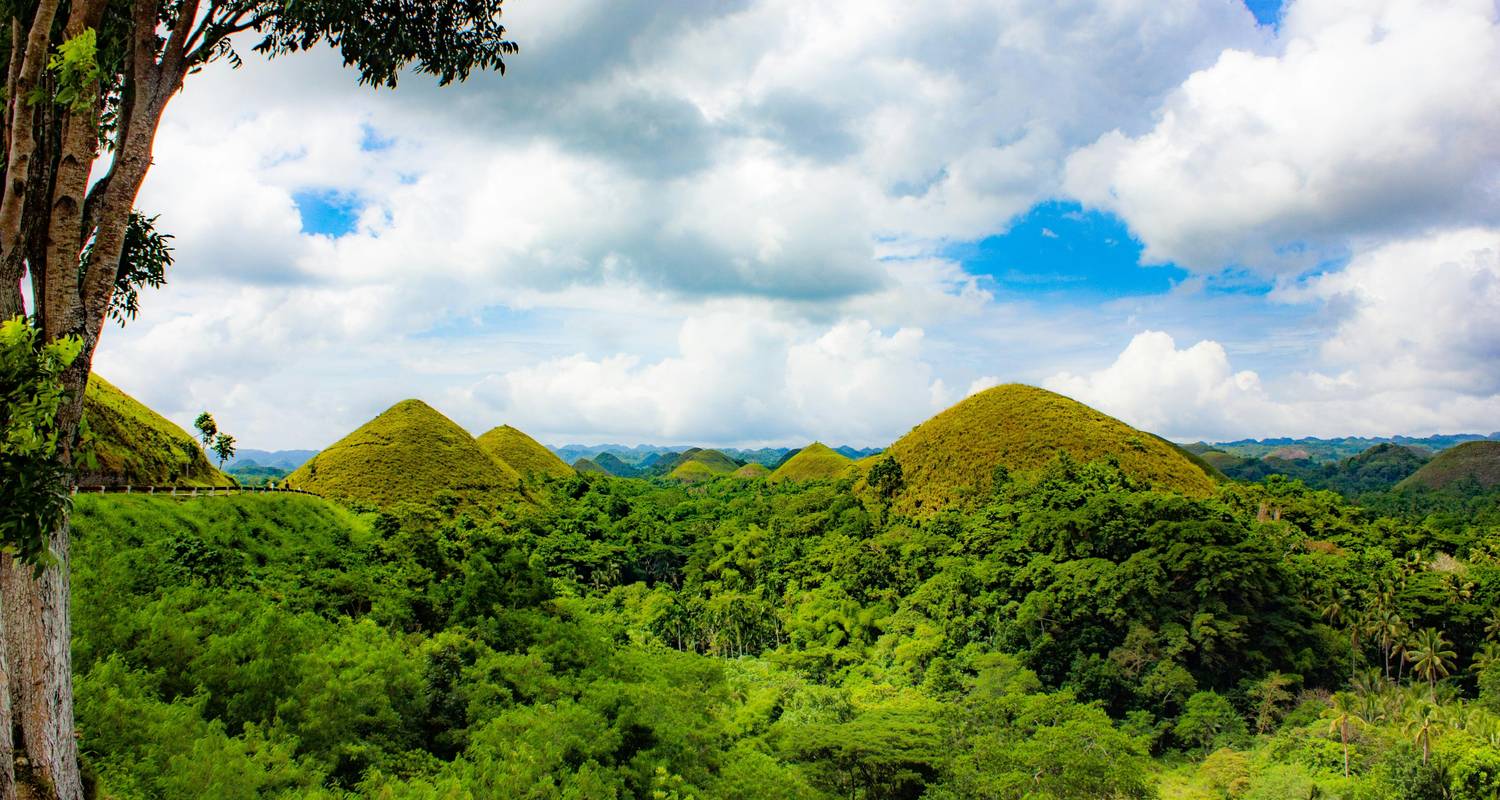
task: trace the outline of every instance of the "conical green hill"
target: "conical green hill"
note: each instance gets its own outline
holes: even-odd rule
[[[1042,469],[1062,451],[1083,462],[1114,456],[1128,475],[1151,485],[1193,496],[1205,496],[1216,490],[1213,478],[1173,445],[1074,400],[1043,389],[1013,383],[979,392],[929,419],[898,440],[887,451],[902,467],[904,487],[896,499],[896,508],[913,514],[958,504],[966,497],[989,492],[995,467],[1003,465],[1013,472]]]
[[[1500,441],[1471,441],[1441,451],[1417,471],[1396,485],[1398,489],[1426,488],[1431,489],[1446,489],[1471,479],[1481,488],[1488,489],[1500,485]]]
[[[478,446],[493,458],[511,467],[523,477],[535,474],[552,477],[567,477],[574,474],[574,470],[550,450],[525,433],[509,425],[502,425],[482,434],[477,440]]]
[[[840,478],[854,474],[857,470],[854,461],[819,442],[814,442],[801,450],[781,464],[769,477],[771,482],[792,481],[805,481]]]
[[[577,473],[584,474],[593,474],[608,475],[610,473],[596,462],[588,458],[584,457],[578,459],[573,463],[572,467]]]
[[[83,470],[77,478],[80,485],[183,486],[230,486],[234,482],[212,466],[196,439],[179,427],[97,375],[90,375],[85,393],[84,418],[94,441],[94,467]]]
[[[519,496],[520,477],[511,467],[490,457],[466,430],[420,400],[404,400],[318,454],[286,478],[286,485],[332,498],[365,502],[383,508],[405,501],[428,502],[445,489],[473,502],[491,502]]]
[[[733,472],[732,475],[737,478],[748,479],[763,478],[767,477],[771,474],[771,470],[763,464],[756,462],[751,462]]]
[[[690,482],[698,482],[722,475],[730,475],[742,466],[718,450],[693,448],[683,453],[681,459],[667,475],[668,479]]]

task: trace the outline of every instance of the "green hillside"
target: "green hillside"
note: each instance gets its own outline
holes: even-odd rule
[[[593,458],[596,464],[610,474],[619,477],[636,477],[640,471],[624,461],[614,454],[609,452],[604,452]]]
[[[540,475],[551,477],[566,477],[573,474],[573,469],[547,448],[525,433],[509,425],[501,425],[478,437],[477,443],[490,457],[510,466],[521,476]]]
[[[1472,441],[1440,452],[1424,466],[1397,485],[1399,489],[1425,488],[1432,489],[1446,489],[1471,480],[1481,488],[1488,489],[1500,485],[1500,441]]]
[[[668,479],[689,482],[698,482],[719,476],[733,474],[742,466],[718,450],[695,448],[691,448],[680,455],[675,465],[667,475]]]
[[[84,471],[79,476],[80,485],[229,486],[234,482],[211,465],[197,441],[175,424],[145,406],[99,376],[90,375],[85,397],[84,416],[94,439],[95,468]]]
[[[369,503],[382,508],[406,501],[431,501],[440,491],[450,491],[471,502],[488,503],[519,496],[520,477],[514,469],[490,457],[464,429],[421,401],[405,399],[317,455],[286,478],[286,485],[328,497]]]
[[[769,480],[774,482],[789,481],[804,481],[841,478],[854,474],[858,471],[854,461],[819,442],[814,442],[796,453],[777,468],[770,476]]]
[[[752,461],[741,467],[732,473],[733,477],[747,479],[766,478],[771,474],[771,470],[762,463]]]
[[[965,497],[988,492],[995,467],[1002,465],[1013,472],[1041,469],[1063,451],[1081,462],[1115,456],[1126,474],[1154,486],[1196,497],[1208,496],[1216,489],[1213,478],[1172,445],[1071,399],[1043,389],[1011,383],[983,391],[934,416],[894,443],[888,451],[903,468],[905,487],[896,499],[896,508],[909,512],[928,511],[960,503]]]
[[[578,458],[572,465],[573,470],[581,474],[599,474],[608,475],[610,473],[596,462],[589,458]]]

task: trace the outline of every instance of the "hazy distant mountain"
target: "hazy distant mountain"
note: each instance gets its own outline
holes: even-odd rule
[[[664,469],[659,469],[657,463],[664,456],[676,455],[693,448],[643,444],[631,446],[616,444],[601,444],[593,445],[569,444],[550,449],[565,461],[571,463],[583,457],[597,462],[599,455],[607,453],[627,465],[643,471],[651,471],[655,468],[662,473],[669,471],[675,464]],[[714,448],[734,460],[744,463],[758,463],[773,469],[796,452],[796,448],[772,447],[750,449],[728,448]],[[882,452],[882,448],[859,448],[844,445],[830,448],[851,459],[856,460]],[[617,470],[608,470],[617,474]]]
[[[270,451],[247,448],[240,448],[234,458],[225,461],[225,470],[231,470],[245,462],[252,462],[259,467],[272,467],[288,471],[294,471],[320,451],[314,450],[286,450]]]
[[[1432,452],[1438,452],[1466,442],[1488,440],[1500,440],[1500,432],[1487,434],[1458,434],[1415,437],[1398,435],[1389,437],[1347,437],[1323,439],[1318,437],[1250,439],[1213,443],[1200,442],[1185,446],[1189,451],[1200,454],[1213,450],[1220,451],[1244,458],[1257,458],[1274,457],[1290,460],[1307,459],[1316,462],[1336,462],[1363,452],[1378,444],[1395,444],[1410,448],[1423,448]]]

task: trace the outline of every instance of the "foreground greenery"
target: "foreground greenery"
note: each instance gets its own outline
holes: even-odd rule
[[[994,492],[971,507],[913,520],[848,481],[796,484],[722,478],[691,486],[589,475],[532,484],[537,500],[484,516],[456,493],[376,514],[291,495],[223,498],[78,497],[74,561],[78,715],[86,761],[102,797],[721,798],[1494,798],[1500,781],[1500,512],[1494,495],[1391,497],[1362,506],[1275,476],[1197,499],[1142,488],[1109,462],[1060,461],[1033,475],[993,475]]]

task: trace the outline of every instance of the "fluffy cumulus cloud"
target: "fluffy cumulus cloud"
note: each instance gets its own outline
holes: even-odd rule
[[[887,444],[893,430],[904,430],[957,399],[924,358],[922,330],[904,328],[885,333],[864,321],[846,320],[824,329],[747,315],[720,313],[688,318],[680,328],[677,353],[651,362],[629,354],[593,359],[579,354],[555,359],[482,380],[470,392],[473,402],[497,419],[503,419],[549,439],[637,437],[641,431],[653,431],[660,441],[691,443],[742,442],[799,446],[815,438],[858,444]]]
[[[1348,249],[1351,240],[1410,235],[1437,225],[1494,224],[1500,211],[1500,82],[1500,9],[1490,0],[1297,0],[1288,5],[1278,38],[1270,52],[1228,48],[1211,66],[1190,75],[1159,109],[1155,126],[1146,132],[1113,131],[1068,159],[1066,189],[1086,203],[1119,213],[1147,246],[1144,258],[1214,271],[1228,264],[1243,264],[1267,270],[1298,270]]]
[[[729,3],[569,0],[508,7],[507,21],[523,48],[508,72],[440,90],[414,75],[393,93],[362,90],[327,50],[197,74],[169,109],[140,205],[176,236],[178,258],[167,289],[145,295],[141,319],[103,339],[99,370],[181,422],[210,407],[248,447],[322,446],[399,398],[421,395],[476,430],[507,420],[552,439],[887,442],[943,404],[1001,380],[1046,380],[1163,432],[1319,432],[1341,424],[1465,427],[1494,407],[1493,265],[1482,256],[1494,219],[1500,89],[1495,6],[1487,0],[1295,0],[1277,32],[1257,25],[1240,0],[947,0],[914,12],[900,2],[745,0]],[[1175,260],[1208,274],[1234,262],[1286,271],[1337,253],[1351,257],[1345,269],[1311,280],[1283,276],[1275,296],[1195,299],[1191,280],[1136,321],[1148,298],[1099,305],[1011,295],[950,257],[954,244],[1000,234],[1036,203],[1068,196],[1121,216],[1145,243],[1147,260]],[[1251,338],[1303,341],[1314,331],[1328,340],[1295,358],[1264,359],[1240,345]],[[1401,297],[1443,308],[1443,330],[1399,326]],[[1182,349],[1159,333],[1139,337],[1106,369],[1097,358],[1145,327],[1212,341]],[[1336,321],[1257,332],[1255,320],[1278,319],[1279,308]],[[1359,415],[1356,394],[1376,391],[1386,412]],[[1313,397],[1342,416],[1286,409]]]
[[[1145,428],[1180,438],[1231,438],[1254,432],[1259,435],[1388,435],[1392,433],[1491,432],[1500,426],[1500,229],[1468,229],[1392,242],[1357,255],[1344,270],[1310,280],[1281,294],[1284,301],[1322,304],[1339,319],[1333,334],[1323,343],[1316,368],[1283,376],[1268,387],[1254,371],[1235,371],[1223,346],[1209,339],[1181,349],[1167,333],[1148,331],[1137,335],[1112,364],[1087,374],[1058,373],[1045,384]]]

